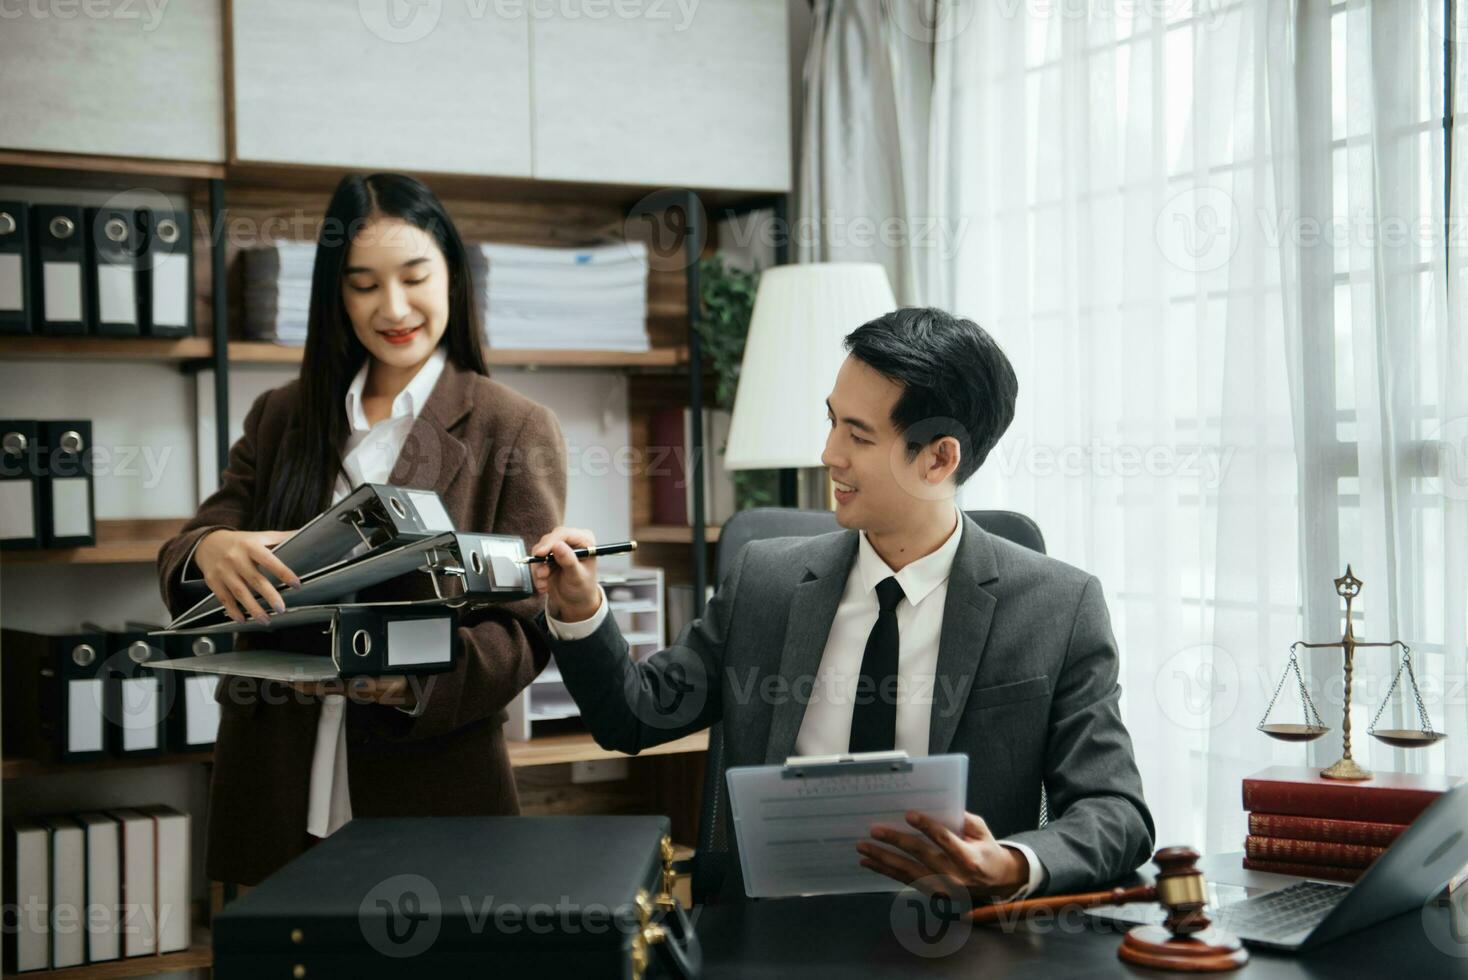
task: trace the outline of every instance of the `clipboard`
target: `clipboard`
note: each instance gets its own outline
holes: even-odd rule
[[[731,820],[737,839],[746,895],[757,898],[901,891],[903,884],[860,866],[856,843],[870,839],[870,828],[877,824],[911,832],[904,815],[911,809],[926,813],[956,832],[961,832],[966,805],[968,757],[962,753],[911,758],[903,751],[789,758],[784,765],[737,767],[727,770]]]

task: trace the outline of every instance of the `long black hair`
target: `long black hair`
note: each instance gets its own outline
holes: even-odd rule
[[[488,375],[470,266],[463,242],[439,199],[420,181],[397,173],[344,176],[331,197],[318,239],[313,272],[307,336],[300,374],[297,415],[289,423],[275,470],[276,477],[256,515],[256,529],[295,529],[327,507],[342,463],[341,449],[349,429],[344,407],[346,391],[369,354],[356,335],[343,303],[343,273],[354,236],[377,217],[397,218],[430,234],[445,257],[449,278],[449,309],[443,344],[449,359],[461,368]]]

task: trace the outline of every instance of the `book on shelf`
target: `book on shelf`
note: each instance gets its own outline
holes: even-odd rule
[[[1262,837],[1250,835],[1245,840],[1245,854],[1251,858],[1266,860],[1341,867],[1367,867],[1385,852],[1385,847],[1301,839]]]
[[[1407,829],[1408,824],[1350,820],[1257,812],[1248,814],[1248,833],[1254,837],[1277,838],[1370,846],[1383,848],[1388,846]]]
[[[1439,796],[1458,782],[1456,778],[1444,775],[1424,775],[1383,772],[1364,782],[1349,782],[1323,778],[1317,769],[1308,767],[1273,766],[1244,779],[1242,785],[1243,807],[1246,811],[1271,814],[1404,824],[1409,824]]]
[[[649,468],[652,482],[653,523],[663,525],[690,526],[693,512],[693,483],[691,479],[692,412],[689,408],[669,407],[654,413],[651,420]],[[724,464],[724,450],[727,445],[731,414],[722,409],[704,409],[702,430],[704,509],[706,525],[720,526],[733,516],[737,506],[732,473]]]
[[[7,908],[5,964],[7,974],[188,950],[192,942],[190,816],[164,805],[12,820],[6,832],[5,893]]]

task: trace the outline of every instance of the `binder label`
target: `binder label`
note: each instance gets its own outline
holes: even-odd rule
[[[67,681],[67,750],[74,753],[97,752],[103,750],[103,709],[104,683],[101,678]]]
[[[153,325],[181,327],[188,325],[188,304],[191,293],[187,277],[189,264],[181,255],[162,255],[152,270],[153,280]]]
[[[158,748],[159,692],[159,678],[152,676],[135,678],[125,678],[120,681],[122,690],[121,719],[123,750],[129,752]]]
[[[387,663],[389,667],[447,663],[451,661],[451,618],[392,620],[387,623],[388,647]]]
[[[81,300],[82,292],[81,265],[75,262],[43,262],[43,288],[45,317],[49,321],[81,321],[83,317]]]
[[[189,745],[211,744],[216,741],[220,718],[219,706],[214,698],[219,679],[217,675],[196,674],[184,676],[183,681],[185,697],[185,737]]]
[[[104,264],[97,266],[98,308],[101,322],[136,324],[136,298],[135,287],[136,279],[133,268],[114,264]]]
[[[91,534],[90,509],[87,478],[52,478],[52,534],[56,537],[83,537]]]
[[[18,312],[23,310],[22,260],[20,254],[0,254],[0,312]]]
[[[33,510],[31,481],[26,479],[0,480],[0,540],[31,539],[37,535],[36,516]]]
[[[412,503],[427,531],[455,531],[455,525],[443,506],[440,497],[434,492],[425,492],[404,491],[406,495]]]

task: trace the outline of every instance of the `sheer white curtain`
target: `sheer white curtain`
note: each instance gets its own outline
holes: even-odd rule
[[[1357,629],[1371,639],[1397,635],[1412,645],[1434,723],[1455,738],[1406,760],[1365,735],[1396,666],[1386,651],[1360,655],[1353,750],[1367,766],[1465,769],[1463,499],[1468,493],[1462,420],[1463,317],[1449,320],[1442,244],[1443,178],[1441,23],[1427,2],[1307,4],[1245,0],[1031,4],[1016,0],[818,4],[807,101],[820,107],[839,88],[846,132],[834,137],[831,115],[805,137],[803,232],[864,215],[904,220],[896,235],[861,256],[887,261],[901,302],[944,306],[983,323],[1004,345],[1022,381],[1015,426],[963,493],[965,507],[1009,507],[1037,517],[1053,554],[1097,574],[1105,587],[1122,655],[1124,708],[1162,839],[1233,851],[1244,836],[1239,779],[1265,764],[1306,762],[1306,752],[1256,733],[1294,639],[1339,636],[1340,607],[1331,582],[1348,561],[1367,584]],[[841,64],[897,50],[916,38],[931,54],[909,62],[889,57],[879,84],[931,90],[897,132],[859,106],[875,74],[842,72]],[[1304,662],[1318,707],[1335,730],[1314,747],[1310,762],[1329,763],[1340,754],[1340,660],[1322,651]],[[852,244],[815,235],[806,258],[854,258]],[[1301,720],[1298,693],[1286,684],[1271,720]],[[849,194],[851,186],[894,186],[900,173],[903,195]],[[1376,234],[1388,218],[1409,226],[1405,239]],[[1420,464],[1444,444],[1446,467],[1429,474]],[[1382,719],[1411,725],[1398,695]],[[1468,183],[1451,205],[1468,209]],[[821,181],[839,162],[840,182]]]

